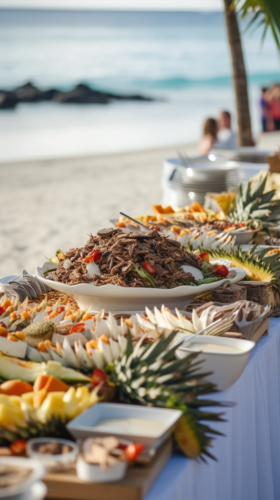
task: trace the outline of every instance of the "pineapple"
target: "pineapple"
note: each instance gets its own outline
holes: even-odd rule
[[[240,185],[234,209],[231,210],[229,214],[229,220],[233,222],[242,222],[251,226],[258,227],[262,221],[263,227],[271,225],[268,221],[270,215],[278,211],[280,207],[280,200],[272,200],[276,191],[272,190],[266,193],[264,191],[268,175],[265,176],[260,178],[253,189],[252,186],[252,181],[248,181],[247,186],[243,189],[242,185]]]
[[[154,406],[181,409],[184,413],[177,425],[175,432],[175,437],[183,452],[191,458],[202,458],[206,455],[213,458],[207,449],[211,441],[211,434],[218,434],[205,424],[206,420],[222,421],[220,414],[203,411],[201,407],[212,406],[221,406],[221,404],[210,400],[198,398],[200,396],[216,392],[216,386],[202,379],[208,374],[197,373],[198,363],[194,362],[199,353],[194,353],[181,360],[174,359],[174,354],[179,345],[171,346],[177,332],[173,331],[167,338],[161,338],[154,342],[143,343],[143,337],[133,348],[132,337],[128,334],[127,348],[124,354],[106,368],[111,382],[117,386],[119,399],[123,402],[148,406]]]
[[[23,394],[22,397],[0,395],[0,445],[11,443],[18,439],[28,439],[36,436],[45,437],[68,436],[65,426],[67,422],[81,413],[98,401],[97,390],[92,391],[85,386],[76,388],[72,387],[66,392],[52,392],[48,393],[43,389],[34,393],[32,397],[30,393]]]
[[[241,246],[230,254],[217,250],[216,251],[208,250],[212,260],[221,259],[225,259],[230,260],[232,267],[243,269],[247,272],[246,280],[266,282],[270,283],[276,290],[280,291],[280,254],[278,253],[265,257],[270,248],[257,252],[255,252],[257,245],[256,245],[243,253]]]
[[[72,439],[69,434],[65,426],[65,422],[59,418],[53,417],[48,422],[42,423],[36,420],[31,419],[27,421],[24,425],[17,425],[12,428],[7,428],[0,425],[0,446],[8,446],[12,443],[19,439],[23,439],[27,440],[36,437],[58,437],[68,439]]]

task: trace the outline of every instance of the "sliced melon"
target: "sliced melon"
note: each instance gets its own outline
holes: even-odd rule
[[[15,358],[2,355],[0,355],[0,377],[7,380],[15,379],[19,379],[30,383],[34,383],[38,375],[43,374],[51,375],[70,384],[77,383],[85,383],[90,382],[90,378],[73,369],[64,367],[59,363],[55,361],[49,361],[46,363],[37,363],[29,361],[21,361]]]
[[[0,351],[4,354],[5,354],[9,356],[13,356],[24,359],[26,355],[27,349],[27,343],[23,341],[20,340],[16,342],[9,340],[8,339],[4,337],[0,337]]]

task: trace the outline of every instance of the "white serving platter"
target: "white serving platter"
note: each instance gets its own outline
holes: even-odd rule
[[[53,289],[62,293],[73,295],[80,308],[84,309],[90,306],[91,311],[98,312],[103,309],[108,312],[131,311],[144,311],[146,306],[150,308],[156,307],[160,308],[163,304],[171,309],[177,308],[182,309],[196,296],[215,289],[222,285],[225,282],[235,283],[244,279],[247,274],[243,269],[231,268],[231,271],[235,271],[235,276],[230,279],[226,279],[211,283],[197,286],[182,286],[171,289],[137,288],[122,287],[114,285],[97,286],[90,284],[80,284],[71,286],[63,283],[53,281],[46,279],[43,273],[50,268],[50,262],[46,262],[41,267],[37,267],[35,276],[46,285]],[[56,265],[51,264],[52,269],[56,267]]]
[[[157,448],[171,435],[176,423],[182,414],[182,411],[163,408],[158,408],[141,406],[110,403],[97,403],[81,414],[67,425],[67,429],[75,439],[84,439],[90,437],[103,437],[109,435],[115,436],[119,439],[126,439],[136,443],[142,443],[146,446],[152,448]],[[153,437],[148,432],[145,436],[145,429],[139,427],[139,432],[132,433],[129,428],[125,433],[117,432],[112,425],[112,429],[103,432],[95,427],[97,423],[104,419],[128,419],[128,418],[149,420],[163,423],[165,428]]]
[[[10,465],[13,467],[19,467],[31,469],[31,473],[29,475],[26,480],[16,485],[8,487],[0,488],[0,498],[7,499],[20,499],[22,494],[29,492],[33,485],[39,481],[44,477],[45,473],[45,469],[42,464],[35,460],[17,457],[0,457],[0,465]],[[28,497],[31,498],[31,495]]]
[[[242,339],[225,338],[225,337],[205,335],[200,335],[185,345],[182,343],[175,353],[177,358],[181,359],[198,350],[197,348],[199,344],[209,344],[220,345],[238,348],[240,352],[227,353],[206,351],[202,351],[194,361],[204,361],[198,369],[199,372],[212,372],[212,374],[207,376],[207,380],[217,385],[218,389],[222,391],[228,388],[236,382],[243,372],[249,360],[251,350],[255,347],[255,342]],[[193,335],[185,335],[180,338],[180,341],[189,339]]]

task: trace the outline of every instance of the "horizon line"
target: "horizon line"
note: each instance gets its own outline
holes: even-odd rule
[[[138,6],[134,8],[120,7],[116,7],[112,8],[108,7],[95,7],[83,6],[79,7],[75,6],[71,7],[72,6],[61,6],[57,7],[53,6],[7,6],[2,6],[0,3],[0,10],[19,11],[81,11],[97,11],[124,12],[186,12],[207,13],[205,14],[212,13],[223,12],[223,9],[214,8],[210,9],[184,8],[180,7],[176,8],[162,7],[159,8],[155,7],[147,8],[149,7],[142,8]]]

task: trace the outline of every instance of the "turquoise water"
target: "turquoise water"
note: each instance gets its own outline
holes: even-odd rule
[[[0,71],[2,87],[12,87],[28,80],[42,86],[55,86],[68,88],[80,81],[111,90],[119,89],[126,91],[133,89],[158,91],[172,89],[180,89],[198,85],[231,85],[231,70],[223,16],[221,13],[167,12],[114,12],[32,11],[15,11],[1,10],[0,15]],[[279,63],[273,41],[268,37],[261,52],[260,49],[260,32],[244,36],[244,48],[249,77],[252,83],[261,84],[280,78]]]
[[[230,59],[223,17],[222,13],[171,12],[49,11],[18,11],[0,10],[0,88],[11,88],[29,81],[43,88],[53,87],[68,89],[80,82],[87,83],[99,89],[123,92],[135,91],[159,98],[156,103],[113,103],[106,107],[94,106],[83,107],[55,105],[51,103],[20,105],[13,111],[3,111],[0,115],[0,146],[6,151],[7,140],[17,133],[16,141],[20,141],[26,131],[50,131],[55,128],[66,131],[71,125],[81,132],[82,128],[92,129],[98,140],[92,140],[86,152],[98,152],[193,141],[199,138],[204,118],[217,113],[222,108],[230,109],[235,119]],[[258,107],[259,87],[280,79],[280,65],[273,40],[268,36],[261,51],[260,44],[260,31],[242,36],[249,83],[251,108],[255,134],[259,133]],[[110,141],[100,141],[100,135],[109,134]]]

